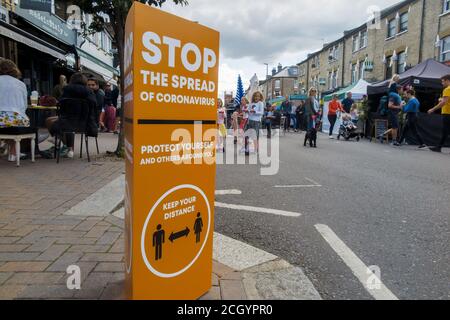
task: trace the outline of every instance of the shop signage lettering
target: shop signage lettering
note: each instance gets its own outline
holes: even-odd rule
[[[76,31],[72,30],[68,27],[67,23],[56,16],[49,13],[28,9],[16,8],[16,13],[20,16],[27,20],[34,25],[39,28],[61,41],[71,45],[76,43]]]

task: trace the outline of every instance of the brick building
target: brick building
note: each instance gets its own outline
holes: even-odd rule
[[[277,68],[272,69],[272,76],[268,76],[266,80],[259,82],[259,91],[262,93],[266,100],[270,100],[279,97],[290,95],[299,94],[298,75],[298,66],[291,66],[283,68],[280,63]]]
[[[320,92],[332,91],[338,88],[347,86],[361,79],[371,82],[381,81],[389,78],[396,73],[401,73],[427,59],[432,58],[445,63],[450,63],[450,0],[405,0],[375,14],[373,20],[352,30],[345,31],[343,37],[331,43],[327,44],[320,50],[309,55],[308,58],[298,64],[300,91],[307,91],[309,87],[317,87]]]

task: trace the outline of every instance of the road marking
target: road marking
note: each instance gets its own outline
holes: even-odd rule
[[[315,188],[322,187],[322,185],[321,185],[315,181],[309,178],[305,178],[307,177],[304,178],[313,184],[309,185],[277,185],[273,187],[276,188]]]
[[[215,195],[241,195],[243,191],[237,190],[231,189],[233,190],[217,190],[215,191]]]
[[[321,185],[317,182],[309,178],[306,177],[304,178],[313,184],[319,187],[320,186],[321,188]]]
[[[299,213],[286,211],[273,209],[256,207],[231,204],[227,204],[218,202],[215,202],[215,207],[230,209],[235,210],[246,211],[262,213],[266,213],[290,217],[299,217],[302,215]]]
[[[317,224],[315,227],[322,236],[332,248],[336,252],[362,284],[367,291],[377,300],[399,300],[382,282],[379,278],[375,276],[372,272],[346,244],[326,225]],[[376,289],[370,287],[370,281],[375,277],[380,286]]]
[[[274,186],[274,188],[313,188],[322,187],[319,185],[284,185],[286,186],[280,185],[276,185],[278,186]]]

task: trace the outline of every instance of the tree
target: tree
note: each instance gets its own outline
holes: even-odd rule
[[[98,0],[94,1],[90,0],[74,0],[72,4],[79,6],[82,11],[93,16],[93,22],[88,26],[84,26],[85,31],[90,32],[101,32],[107,27],[107,23],[105,21],[105,16],[109,16],[109,25],[112,27],[115,34],[115,42],[118,52],[120,63],[120,71],[123,72],[124,68],[124,49],[125,27],[127,15],[134,1],[132,0]],[[124,153],[124,139],[123,130],[120,130],[120,133],[117,148],[115,152],[118,156],[123,157]],[[147,4],[151,6],[161,7],[167,0],[139,0],[139,2]],[[124,97],[124,78],[121,73],[120,80],[120,87],[122,95],[122,108],[125,108]],[[188,0],[172,0],[176,5],[188,5]],[[122,112],[121,125],[123,129],[124,117],[124,112]]]
[[[242,80],[240,75],[238,75],[237,86],[237,88],[235,100],[235,104],[236,106],[240,106],[241,102],[241,100],[244,96],[245,95],[243,85]]]

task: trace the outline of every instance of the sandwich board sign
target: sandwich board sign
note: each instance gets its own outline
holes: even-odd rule
[[[129,299],[176,300],[199,298],[211,288],[212,256],[212,243],[214,223],[215,157],[215,144],[217,131],[216,118],[217,113],[216,104],[218,77],[219,47],[219,33],[201,25],[135,1],[127,17],[125,37],[124,71],[126,180],[125,203],[125,242],[126,294]]]

